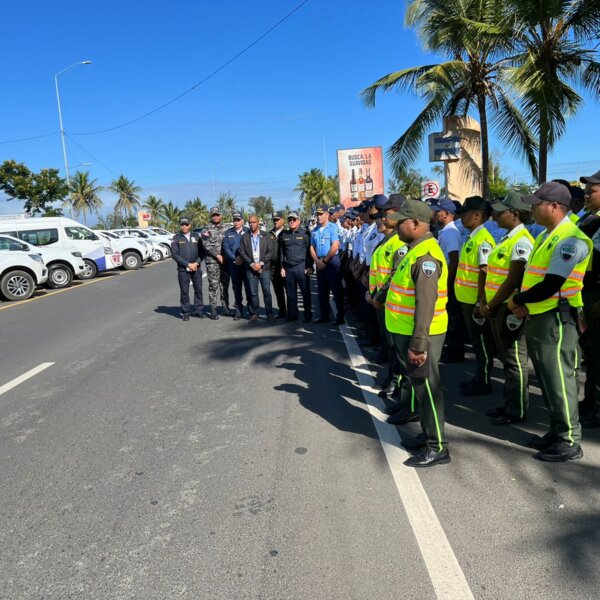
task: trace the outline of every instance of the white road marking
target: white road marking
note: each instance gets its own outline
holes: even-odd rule
[[[16,378],[0,387],[0,396],[14,388],[25,381],[45,370],[56,363],[52,362],[49,362],[47,363],[43,363]]]
[[[366,362],[348,326],[343,324],[340,329],[367,406],[373,421],[399,494],[429,574],[437,598],[441,600],[472,600],[474,596],[415,469],[404,466],[403,462],[410,456],[400,445],[401,439],[396,427],[388,424],[383,420],[385,416],[381,411],[386,405],[377,395],[372,374],[366,372],[364,366]]]

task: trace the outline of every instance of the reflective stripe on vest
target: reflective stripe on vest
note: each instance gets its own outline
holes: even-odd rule
[[[493,249],[489,256],[485,285],[485,294],[486,302],[490,302],[505,280],[508,275],[511,257],[515,245],[524,238],[527,238],[533,245],[534,239],[524,227],[512,236],[501,242]]]
[[[585,242],[588,247],[589,252],[585,259],[578,263],[561,288],[558,293],[540,302],[526,304],[530,314],[540,314],[556,308],[561,297],[567,298],[569,303],[573,307],[579,307],[583,306],[581,291],[586,268],[592,253],[592,242],[573,222],[569,220],[561,224],[544,239],[544,232],[537,237],[523,279],[521,290],[526,291],[544,279],[552,257],[553,252],[560,241],[570,237],[574,237]]]
[[[415,288],[415,283],[412,278],[412,267],[418,259],[428,254],[441,264],[441,271],[438,283],[438,295],[435,305],[434,313],[429,330],[430,336],[445,333],[447,329],[448,317],[446,310],[447,296],[447,266],[444,255],[436,240],[432,238],[423,241],[410,250],[404,258],[393,277],[387,294],[385,316],[386,327],[390,332],[405,335],[412,335],[414,328],[414,323],[416,307]]]
[[[475,304],[477,300],[478,278],[480,269],[479,266],[479,247],[483,242],[487,242],[494,248],[495,242],[489,231],[483,226],[474,236],[466,240],[461,249],[458,267],[455,280],[455,292],[457,300],[464,303]]]

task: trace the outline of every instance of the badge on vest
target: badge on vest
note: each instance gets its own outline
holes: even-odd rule
[[[403,259],[406,255],[408,250],[407,246],[404,246],[402,247],[396,251],[397,256],[401,259]]]
[[[429,278],[437,271],[437,265],[432,261],[424,261],[422,264],[422,270],[425,276]]]
[[[470,253],[473,248],[473,241],[470,241],[466,244],[465,249],[466,253]]]
[[[572,260],[575,256],[577,252],[576,246],[571,244],[563,244],[560,248],[560,255],[563,261],[568,262]]]

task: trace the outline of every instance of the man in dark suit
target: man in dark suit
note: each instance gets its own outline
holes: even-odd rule
[[[248,221],[250,231],[242,235],[239,252],[246,269],[246,275],[251,291],[250,311],[251,315],[249,323],[253,324],[257,323],[260,304],[259,299],[259,283],[262,290],[267,318],[268,321],[273,319],[270,272],[272,253],[271,243],[267,234],[260,231],[258,215],[252,214]]]

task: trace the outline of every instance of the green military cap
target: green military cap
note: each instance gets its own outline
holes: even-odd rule
[[[532,212],[532,206],[522,201],[522,194],[514,190],[508,192],[507,196],[500,201],[496,202],[491,205],[492,210],[499,213],[508,210],[519,210],[528,212]]]
[[[408,219],[412,219],[424,222],[429,223],[432,215],[432,209],[423,201],[407,199],[403,205],[399,208],[398,212],[388,214],[387,217],[391,219],[391,220],[400,221]]]

